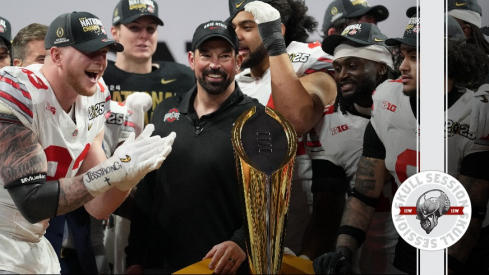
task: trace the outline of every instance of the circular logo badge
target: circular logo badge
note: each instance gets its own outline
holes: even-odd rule
[[[392,205],[392,218],[397,231],[404,240],[411,245],[419,249],[432,251],[444,249],[454,244],[463,236],[467,229],[470,222],[472,210],[469,196],[462,184],[455,178],[443,172],[431,171],[425,171],[414,175],[409,178],[400,185],[394,197]]]

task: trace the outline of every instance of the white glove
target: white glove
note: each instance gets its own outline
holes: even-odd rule
[[[259,1],[254,1],[245,5],[245,11],[247,11],[253,14],[256,23],[259,24],[270,22],[275,20],[280,19],[280,13],[274,8],[270,5],[270,4]]]
[[[470,106],[471,113],[469,133],[476,133],[476,138],[480,138],[489,136],[489,84],[483,84],[474,95],[474,98],[470,102],[471,108]]]
[[[287,247],[284,247],[284,255],[289,255],[296,256],[296,255],[292,250]]]
[[[255,21],[258,25],[258,29],[263,42],[264,47],[267,49],[269,56],[277,56],[286,53],[286,46],[285,41],[282,35],[282,29],[281,24],[280,13],[273,7],[267,3],[259,1],[254,1],[245,5],[245,10],[253,14]]]
[[[125,106],[132,112],[131,118],[134,123],[135,127],[136,136],[139,136],[143,130],[145,113],[151,108],[152,104],[152,99],[150,95],[144,92],[134,92],[126,98],[125,102]]]
[[[83,180],[86,187],[90,194],[95,197],[108,190],[113,186],[122,191],[128,191],[133,187],[148,173],[159,168],[170,152],[176,135],[174,132],[164,138],[157,136],[150,136],[154,130],[154,125],[148,124],[136,140],[133,132],[129,137],[122,145],[117,148],[112,157],[86,172],[83,176]]]

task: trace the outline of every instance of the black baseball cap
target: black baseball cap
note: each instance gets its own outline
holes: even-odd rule
[[[60,47],[71,46],[79,51],[90,52],[95,52],[107,46],[113,51],[120,52],[124,49],[122,45],[112,40],[108,39],[105,29],[100,19],[91,13],[85,12],[76,12],[63,14],[57,17],[49,26],[45,39],[45,49],[49,49],[54,46]]]
[[[325,38],[322,44],[322,49],[327,53],[334,56],[334,51],[337,46],[342,43],[357,47],[373,45],[377,44],[385,46],[384,42],[389,38],[386,35],[382,34],[379,28],[375,24],[367,23],[358,23],[347,26],[341,35],[337,34],[330,35]]]
[[[397,46],[401,44],[405,44],[409,46],[416,47],[417,47],[417,39],[419,39],[420,23],[419,18],[416,13],[416,15],[410,18],[407,26],[405,30],[404,34],[402,38],[390,38],[385,41],[385,44],[389,46]]]
[[[152,0],[120,0],[114,10],[112,22],[114,26],[120,23],[124,24],[128,24],[143,16],[149,16],[153,17],[156,21],[158,25],[163,26],[163,22],[158,16],[158,6],[156,2]]]
[[[408,8],[406,11],[406,15],[409,19],[410,18],[416,15],[417,14],[419,14],[419,6],[415,6]]]
[[[202,24],[198,26],[194,33],[192,41],[192,46],[191,50],[194,51],[199,48],[202,43],[208,39],[214,37],[220,37],[226,39],[232,46],[237,53],[239,49],[239,41],[235,31],[231,24],[221,21],[217,20],[213,20]]]
[[[450,40],[455,41],[465,41],[465,35],[460,25],[452,16],[448,15],[446,15],[447,34],[447,38]]]
[[[478,27],[481,27],[481,21],[482,11],[481,7],[477,1],[478,0],[448,0],[447,6],[448,14],[454,17],[467,22],[473,24]]]
[[[366,0],[358,0],[354,1],[348,0],[334,0],[327,8],[324,16],[322,30],[325,34],[337,19],[344,18],[353,18],[360,17],[368,13],[372,14],[376,18],[377,22],[383,21],[388,17],[389,13],[385,6],[379,5],[369,7]]]
[[[11,27],[10,22],[6,19],[2,17],[0,17],[0,37],[7,46],[8,47],[10,48],[11,46]]]
[[[225,22],[231,23],[231,22],[237,14],[238,13],[243,10],[244,10],[245,5],[251,2],[257,1],[255,0],[229,0],[229,9],[230,17],[225,20]],[[259,0],[262,2],[268,3],[272,1],[273,0]]]

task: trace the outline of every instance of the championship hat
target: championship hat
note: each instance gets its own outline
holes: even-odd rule
[[[482,11],[481,7],[477,1],[478,0],[448,0],[448,14],[456,18],[472,24],[480,28],[481,26],[481,21]]]
[[[230,23],[234,18],[240,11],[244,10],[245,5],[256,0],[229,0],[229,9],[230,17],[224,21]],[[272,1],[273,0],[259,0],[262,2],[268,3]]]
[[[417,47],[417,39],[419,39],[420,23],[419,16],[415,15],[409,19],[409,22],[405,30],[404,34],[402,38],[390,38],[385,41],[385,44],[389,46],[397,46],[401,44],[405,44],[409,46],[416,47]]]
[[[382,34],[379,28],[375,24],[367,23],[357,23],[348,26],[345,28],[341,35],[337,34],[333,34],[325,38],[322,44],[322,47],[325,52],[329,54],[334,55],[334,49],[340,44],[344,43],[352,46],[359,47],[379,44],[384,46],[384,42],[389,38],[386,35]]]
[[[120,0],[116,6],[113,14],[112,25],[116,25],[120,23],[125,24],[131,23],[140,17],[145,16],[149,16],[153,17],[156,21],[158,25],[163,26],[163,22],[158,16],[158,5],[155,1],[151,0]]]
[[[192,45],[191,50],[194,51],[199,48],[202,43],[210,38],[216,37],[220,37],[226,39],[232,46],[237,53],[239,49],[239,41],[235,31],[233,27],[228,23],[221,21],[216,20],[212,20],[202,24],[198,26],[194,33],[192,41]]]
[[[9,48],[10,48],[11,44],[11,27],[10,22],[6,19],[2,17],[0,17],[0,37],[3,41],[5,45]]]
[[[120,52],[124,49],[122,45],[112,40],[108,39],[105,29],[100,19],[91,13],[85,12],[74,12],[70,13],[66,13],[59,16],[49,25],[45,39],[45,49],[49,49],[54,46],[60,47],[71,46],[79,51],[88,52],[95,52],[107,46],[113,51]]]
[[[341,18],[353,18],[360,17],[368,13],[372,14],[376,18],[377,22],[383,21],[388,17],[389,13],[386,7],[381,5],[378,5],[370,7],[366,0],[358,0],[354,1],[348,0],[333,0],[326,10],[323,21],[322,30],[326,34],[328,30],[332,26],[335,21]]]

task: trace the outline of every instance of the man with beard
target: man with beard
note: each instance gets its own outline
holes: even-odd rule
[[[242,62],[242,57],[238,52],[239,46],[238,37],[230,24],[220,21],[211,21],[201,24],[195,31],[192,42],[192,51],[188,53],[188,60],[197,80],[197,85],[186,93],[166,100],[157,106],[152,120],[156,126],[155,135],[174,131],[179,135],[178,142],[174,144],[172,157],[165,161],[165,166],[144,178],[137,191],[131,225],[129,245],[126,249],[128,268],[127,273],[138,274],[153,272],[160,274],[172,273],[205,258],[213,257],[209,267],[216,274],[248,271],[246,262],[239,268],[246,258],[244,233],[241,229],[243,217],[240,203],[238,178],[231,139],[231,131],[234,123],[241,114],[253,106],[264,109],[257,101],[243,94],[234,80]]]
[[[263,1],[245,0],[229,0],[230,16],[227,21],[232,22],[240,42],[240,52],[243,56],[242,72],[236,76],[236,81],[245,94],[255,98],[262,104],[272,108],[282,114],[291,122],[299,137],[299,141],[293,180],[293,186],[289,210],[288,229],[286,236],[285,245],[297,254],[300,250],[303,234],[309,219],[312,197],[310,191],[312,173],[310,160],[306,153],[300,137],[309,131],[321,119],[324,106],[333,103],[336,95],[336,89],[333,77],[332,56],[323,52],[319,42],[305,43],[310,33],[316,29],[317,23],[312,17],[307,15],[307,7],[301,0],[269,0]],[[266,30],[272,23],[257,20],[258,13],[266,14],[270,10],[274,15],[272,33]]]
[[[365,129],[362,154],[357,164],[355,185],[347,201],[338,232],[335,252],[329,252],[315,259],[313,265],[316,274],[349,274],[354,254],[364,241],[385,183],[389,173],[393,176],[398,186],[416,172],[416,138],[418,131],[416,116],[417,92],[417,63],[419,59],[417,52],[417,35],[419,31],[419,21],[417,15],[411,17],[403,38],[388,39],[384,42],[389,46],[399,46],[399,51],[403,59],[399,69],[402,76],[396,80],[388,80],[379,85],[372,97],[373,101],[371,118]],[[399,259],[399,255],[404,255],[409,248],[400,245],[398,241],[395,252],[394,267],[405,272],[405,267],[412,265],[411,257]],[[396,129],[396,131],[387,131],[387,129]],[[400,163],[405,164],[401,168]]]
[[[354,186],[356,169],[363,147],[363,136],[370,117],[372,102],[372,94],[378,85],[388,79],[394,79],[393,57],[383,42],[388,38],[381,33],[376,25],[368,23],[356,23],[346,27],[342,34],[332,34],[323,40],[322,47],[326,53],[334,55],[335,80],[338,92],[335,104],[325,108],[323,118],[308,135],[306,149],[312,160],[313,168],[312,191],[314,200],[313,211],[310,223],[304,235],[304,240],[301,253],[313,259],[328,251],[333,250],[346,196]],[[359,255],[358,272],[370,274],[399,273],[392,265],[397,234],[395,230],[386,231],[385,228],[390,224],[394,228],[390,216],[390,201],[397,187],[393,181],[387,180],[383,197],[383,202],[376,209],[373,222],[368,233],[370,239],[363,245]]]
[[[123,46],[107,38],[101,20],[88,12],[74,12],[58,16],[51,24],[46,34],[45,47],[48,52],[44,64],[33,64],[27,68],[9,67],[0,70],[0,160],[2,164],[0,172],[0,273],[37,274],[59,274],[61,268],[56,254],[63,251],[55,251],[44,236],[51,217],[82,209],[98,219],[102,219],[115,210],[144,175],[159,167],[171,150],[174,134],[169,137],[150,136],[154,127],[150,124],[137,139],[133,135],[107,160],[102,148],[105,117],[110,113],[108,102],[110,95],[101,77],[106,67],[106,55],[109,50],[122,51]],[[75,244],[85,246],[90,240],[87,234],[76,239]]]

